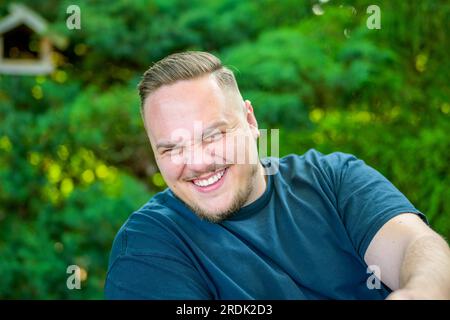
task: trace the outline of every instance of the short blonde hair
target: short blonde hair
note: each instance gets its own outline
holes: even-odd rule
[[[207,74],[213,74],[219,86],[223,88],[227,87],[235,89],[239,91],[235,77],[233,72],[222,64],[221,60],[210,53],[198,51],[188,51],[170,55],[157,62],[148,69],[144,74],[138,86],[141,103],[141,113],[144,114],[144,107],[145,99],[152,93],[162,86],[172,84],[180,80],[188,80],[197,78]]]

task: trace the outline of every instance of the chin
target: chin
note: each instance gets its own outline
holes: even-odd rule
[[[216,204],[212,204],[211,206],[203,204],[204,205],[194,205],[195,208],[198,208],[198,211],[201,211],[207,215],[212,216],[218,216],[223,214],[231,209],[231,204],[229,205],[225,205],[217,206]]]
[[[216,217],[221,216],[225,214],[229,211],[229,207],[216,207],[214,208],[208,207],[204,208],[201,208],[201,211],[207,215],[212,217]]]
[[[208,221],[214,223],[218,223],[232,216],[236,210],[231,204],[229,205],[225,205],[218,207],[213,205],[209,206],[187,205],[200,219]]]

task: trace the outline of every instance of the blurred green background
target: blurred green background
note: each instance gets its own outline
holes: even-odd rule
[[[165,185],[155,165],[140,117],[136,86],[142,74],[150,64],[171,53],[186,50],[205,50],[216,54],[235,71],[243,95],[253,103],[260,128],[280,128],[280,154],[303,153],[311,147],[325,153],[336,151],[353,153],[384,174],[427,216],[433,227],[446,238],[450,237],[449,174],[450,120],[449,1],[288,1],[271,0],[249,1],[231,0],[209,1],[198,0],[110,1],[21,1],[49,21],[49,36],[60,44],[51,57],[58,68],[47,76],[0,76],[0,299],[101,299],[110,248],[115,234],[131,212],[137,209]],[[66,267],[77,263],[82,269],[81,290],[69,290],[66,286]],[[367,7],[375,3],[381,7],[381,29],[370,30],[366,27]],[[81,8],[81,30],[68,30],[66,8],[73,3]],[[8,14],[8,3],[0,2],[0,19]]]

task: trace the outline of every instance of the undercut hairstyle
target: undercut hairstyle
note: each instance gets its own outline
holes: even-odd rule
[[[235,89],[239,92],[236,80],[233,72],[228,68],[222,65],[221,60],[210,53],[198,51],[189,51],[172,54],[153,64],[144,74],[138,86],[139,93],[141,101],[141,113],[144,117],[144,105],[146,98],[162,86],[172,84],[180,80],[188,80],[198,78],[208,74],[213,74],[218,84],[222,89],[227,88]]]

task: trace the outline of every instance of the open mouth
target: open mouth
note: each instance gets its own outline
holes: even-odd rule
[[[224,168],[207,177],[200,179],[195,179],[191,180],[191,182],[198,191],[203,192],[209,192],[217,189],[222,185],[226,175],[228,168]]]

